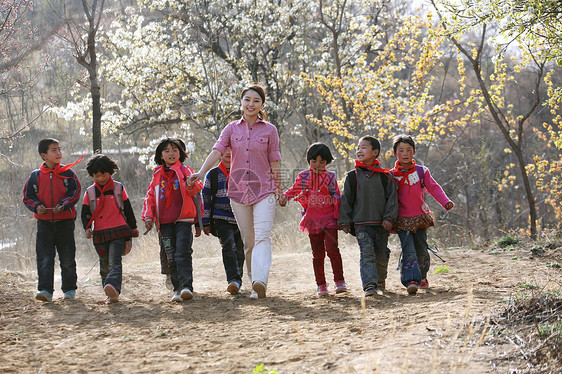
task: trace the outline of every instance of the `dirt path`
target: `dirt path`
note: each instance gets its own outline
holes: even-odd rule
[[[103,297],[96,268],[79,268],[79,298],[73,302],[63,302],[58,284],[53,304],[43,304],[34,300],[35,274],[4,272],[0,277],[0,373],[176,372],[250,373],[260,364],[279,373],[333,372],[337,373],[374,372],[378,370],[383,373],[455,372],[462,373],[506,372],[517,365],[517,361],[495,360],[513,349],[507,342],[505,346],[490,344],[488,334],[481,336],[488,316],[502,307],[502,303],[525,284],[544,286],[561,281],[561,270],[545,266],[545,262],[522,252],[503,252],[495,255],[464,249],[443,252],[450,273],[431,274],[429,290],[412,297],[400,286],[396,270],[397,250],[393,251],[385,296],[362,301],[356,246],[342,249],[346,278],[352,289],[346,294],[321,299],[315,296],[310,253],[275,253],[266,300],[251,301],[245,284],[241,296],[233,297],[225,293],[224,271],[220,257],[194,258],[195,298],[189,302],[171,304],[156,262],[136,263],[132,257],[125,262],[122,301],[112,305],[97,305]],[[432,271],[442,264],[434,261]]]

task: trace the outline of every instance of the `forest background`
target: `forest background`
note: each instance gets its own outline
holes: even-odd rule
[[[0,250],[4,267],[28,265],[34,253],[34,220],[21,201],[21,189],[30,172],[41,164],[35,147],[40,138],[53,137],[61,140],[64,164],[97,150],[114,156],[122,168],[115,177],[124,183],[138,214],[151,174],[153,150],[163,136],[177,136],[187,141],[190,159],[186,162],[197,170],[225,125],[240,116],[239,94],[243,86],[254,81],[266,87],[268,120],[277,126],[280,134],[284,188],[289,188],[297,173],[307,167],[304,151],[310,143],[320,141],[331,145],[339,157],[330,167],[341,180],[351,167],[357,138],[370,133],[382,141],[382,165],[392,167],[391,138],[398,133],[409,133],[417,140],[416,161],[427,166],[457,206],[447,213],[429,199],[438,222],[432,237],[444,246],[478,245],[509,234],[526,236],[535,239],[559,232],[562,136],[560,130],[560,4],[555,1],[498,1],[472,2],[373,0],[184,1],[0,0]],[[279,209],[276,230],[297,230],[298,209]],[[82,163],[74,167],[84,187],[91,183]]]

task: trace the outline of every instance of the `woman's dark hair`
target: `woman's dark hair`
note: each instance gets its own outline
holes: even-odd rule
[[[265,90],[262,86],[256,84],[252,84],[244,88],[240,96],[240,100],[242,100],[247,91],[252,90],[256,92],[261,97],[262,101],[262,102],[265,106],[266,95]],[[267,115],[262,111],[264,110],[260,110],[258,114],[258,117],[265,121],[267,120]]]
[[[86,169],[89,175],[93,177],[98,172],[104,173],[108,172],[111,176],[119,168],[115,161],[109,157],[105,155],[101,154],[94,154],[88,161],[86,165]]]
[[[49,148],[51,144],[59,144],[59,142],[57,139],[51,138],[46,138],[41,140],[40,140],[38,144],[38,151],[40,155],[44,153],[47,153]]]
[[[185,143],[179,139],[175,138],[164,138],[158,145],[155,152],[154,160],[157,165],[164,165],[165,161],[162,158],[162,153],[167,146],[171,145],[179,150],[180,158],[179,160],[182,164],[188,156],[187,155],[185,149]]]
[[[411,145],[413,149],[414,152],[415,150],[415,143],[413,139],[410,135],[403,134],[399,135],[398,135],[393,138],[393,150],[395,154],[399,143],[405,143]]]
[[[315,160],[319,156],[329,164],[333,161],[333,157],[330,150],[327,145],[322,143],[318,142],[310,145],[307,150],[307,163],[310,163],[310,160]]]
[[[375,138],[371,136],[363,136],[358,140],[358,144],[359,143],[364,140],[368,141],[371,145],[373,150],[379,150],[380,153],[380,150],[381,146],[379,141]]]

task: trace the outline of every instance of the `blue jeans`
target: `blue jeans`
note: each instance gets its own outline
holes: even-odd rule
[[[355,225],[356,236],[360,249],[360,273],[362,282],[363,290],[377,287],[378,276],[378,272],[386,271],[388,264],[389,258],[387,254],[387,248],[389,232],[381,226],[367,225]]]
[[[184,222],[177,222],[175,223],[169,223],[160,225],[160,244],[166,254],[169,269],[172,283],[175,291],[179,291],[187,288],[193,292],[192,246],[193,236],[191,227],[192,223]]]
[[[222,255],[224,267],[226,274],[227,282],[230,283],[235,281],[241,284],[242,282],[243,268],[245,258],[244,251],[244,246],[238,226],[221,219],[216,219],[215,224],[217,229],[217,233],[222,247]]]
[[[61,271],[62,285],[62,291],[64,292],[77,289],[77,278],[75,257],[76,249],[74,235],[75,222],[72,218],[55,222],[51,222],[43,220],[37,220],[36,251],[36,256],[38,276],[38,290],[44,290],[53,293],[54,289],[54,262],[56,253],[58,253]]]
[[[421,279],[426,279],[430,266],[430,257],[428,249],[427,238],[427,231],[422,229],[418,229],[415,233],[412,233],[414,243],[417,257],[418,264],[420,268],[421,275]]]
[[[398,230],[398,235],[400,239],[402,248],[401,271],[401,283],[406,287],[413,281],[419,284],[422,278],[419,265],[418,264],[418,258],[416,254],[416,249],[414,241],[414,235],[412,232],[403,230]]]
[[[122,282],[122,255],[125,245],[125,239],[122,238],[95,245],[98,253],[104,253],[104,255],[100,257],[100,273],[102,280],[102,285],[104,288],[106,284],[110,284],[116,288],[120,294],[121,290]]]

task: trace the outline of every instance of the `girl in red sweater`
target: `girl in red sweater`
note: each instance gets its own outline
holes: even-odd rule
[[[328,147],[322,143],[314,143],[307,149],[307,162],[311,165],[309,169],[299,173],[293,186],[280,197],[280,205],[284,206],[288,200],[295,198],[302,206],[303,217],[298,228],[309,234],[313,258],[313,265],[317,286],[317,296],[329,296],[328,285],[325,278],[324,263],[327,252],[332,266],[336,293],[346,292],[347,288],[344,278],[342,260],[338,245],[338,223],[340,203],[340,192],[337,182],[335,173],[326,170],[326,166],[333,161],[333,157]]]

